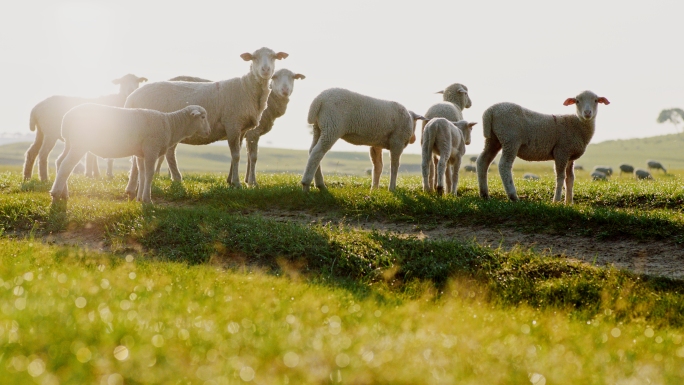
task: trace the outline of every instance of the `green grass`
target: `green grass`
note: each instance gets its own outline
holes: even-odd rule
[[[588,235],[598,242],[606,238],[684,242],[684,188],[680,172],[645,182],[616,178],[606,183],[593,182],[580,174],[576,184],[576,205],[551,204],[553,181],[547,177],[536,183],[515,179],[522,202],[507,202],[497,174],[490,175],[491,201],[479,200],[474,175],[462,175],[458,197],[439,198],[422,192],[418,176],[402,175],[396,193],[383,189],[371,192],[369,177],[328,176],[328,192],[301,193],[298,174],[258,174],[259,188],[230,189],[220,174],[187,174],[182,185],[158,176],[153,189],[154,207],[124,199],[125,174],[119,172],[113,180],[72,177],[67,205],[50,205],[49,183],[23,182],[18,171],[0,173],[0,376],[4,383],[240,383],[248,380],[260,383],[542,383],[540,374],[547,383],[646,383],[679,384],[684,378],[684,282],[594,266],[524,249],[504,250],[452,239],[428,240],[381,231],[360,230],[355,223],[368,220],[415,225],[417,229],[445,224],[502,227],[567,236]],[[310,214],[311,221],[280,220],[276,214]],[[76,240],[77,248],[50,244],[61,236]]]

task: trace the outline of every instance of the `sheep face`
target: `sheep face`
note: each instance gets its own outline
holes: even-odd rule
[[[283,97],[288,97],[292,94],[294,85],[294,80],[299,79],[305,79],[305,76],[301,74],[295,74],[290,71],[286,69],[280,69],[274,73],[271,79],[270,87],[278,96]]]
[[[195,130],[198,135],[204,137],[208,137],[211,132],[211,128],[207,118],[207,112],[203,107],[195,105],[186,107],[187,112],[191,117],[192,126]]]
[[[564,103],[565,106],[576,104],[576,115],[582,120],[588,121],[596,118],[598,102],[607,105],[611,103],[604,97],[599,97],[594,93],[590,91],[585,91],[573,98],[568,98]]]
[[[275,52],[268,48],[264,47],[252,53],[244,53],[240,55],[243,60],[248,61],[252,61],[251,68],[251,72],[258,77],[267,80],[272,77],[275,67],[275,59],[279,60],[287,58],[289,55],[284,52]]]
[[[129,95],[139,87],[140,83],[147,81],[149,79],[142,77],[138,77],[132,74],[128,74],[120,78],[112,80],[112,83],[120,86],[119,93],[127,97]]]
[[[443,95],[443,100],[458,105],[462,109],[466,109],[472,107],[472,102],[468,94],[468,90],[466,86],[462,84],[458,83],[454,83],[446,88],[445,90],[437,92]]]
[[[462,131],[464,139],[464,143],[468,146],[471,142],[471,134],[473,126],[477,124],[478,123],[474,122],[470,123],[464,120],[463,120],[456,122],[451,122]]]

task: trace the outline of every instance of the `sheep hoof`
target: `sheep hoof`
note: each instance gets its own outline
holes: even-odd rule
[[[509,195],[509,200],[514,202],[519,201],[519,199],[517,195]]]
[[[301,184],[302,186],[302,190],[304,193],[308,193],[310,190],[310,185],[306,184],[302,182]]]
[[[444,187],[442,186],[438,186],[436,190],[438,196],[443,196],[444,192]]]

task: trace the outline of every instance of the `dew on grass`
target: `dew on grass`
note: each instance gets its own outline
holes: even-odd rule
[[[321,308],[321,312],[325,314],[328,313],[329,309],[330,308],[326,305],[323,305]]]
[[[529,334],[531,329],[529,325],[525,324],[521,326],[521,332],[524,334]]]
[[[86,306],[87,302],[87,300],[83,297],[78,297],[75,301],[75,306],[78,308],[83,308]]]
[[[36,358],[28,364],[27,370],[29,375],[33,377],[37,377],[41,375],[45,370],[45,363],[40,358]]]
[[[26,298],[22,298],[24,297],[20,298],[17,298],[15,301],[15,307],[19,310],[24,310],[26,306]]]
[[[136,277],[137,276],[135,272],[130,272],[128,275],[129,279],[134,280]]]
[[[545,385],[546,383],[546,379],[542,374],[536,373],[532,373],[528,374],[529,381],[534,385]]]
[[[66,283],[67,279],[67,278],[66,274],[62,273],[60,273],[57,278],[59,283]]]
[[[343,368],[349,365],[350,361],[350,359],[348,355],[344,353],[339,353],[336,357],[335,361],[338,367]]]
[[[116,373],[114,373],[107,376],[107,379],[106,384],[109,385],[123,385],[124,383],[123,378],[120,374]]]
[[[25,290],[24,289],[22,286],[15,286],[15,289],[14,287],[13,292],[15,296],[19,296],[23,295]]]
[[[252,381],[254,379],[255,373],[254,369],[248,366],[244,366],[240,371],[240,377],[243,381],[248,382]]]
[[[180,329],[178,333],[178,338],[182,340],[187,340],[189,337],[189,331],[185,329]]]
[[[100,285],[100,286],[102,289],[106,289],[110,287],[110,285],[109,280],[106,279],[102,279]]]
[[[620,329],[616,327],[617,328],[613,328],[610,333],[611,333],[612,336],[616,338],[620,336],[621,335],[621,331]]]
[[[127,359],[129,354],[128,348],[125,346],[120,345],[116,347],[115,348],[113,352],[114,356],[117,360],[122,361]]]
[[[659,344],[663,342],[663,338],[661,336],[658,336],[655,338],[655,342]]]
[[[382,314],[383,313],[379,310],[375,310],[374,314],[376,318],[377,317],[380,317]]]
[[[654,331],[653,329],[649,327],[644,331],[644,335],[648,338],[652,338],[654,335]]]
[[[283,361],[286,366],[290,368],[293,368],[297,366],[299,362],[299,356],[294,352],[288,352],[283,356]]]
[[[32,281],[34,278],[34,273],[32,272],[28,272],[23,275],[23,279],[26,281]]]
[[[28,365],[29,365],[29,361],[28,358],[23,355],[20,354],[11,358],[10,363],[10,365],[12,365],[16,371],[20,372],[26,370]]]
[[[90,350],[86,347],[81,347],[76,353],[76,357],[78,361],[82,363],[86,363],[91,360],[92,356],[92,354]]]
[[[289,324],[294,324],[296,321],[296,317],[294,315],[290,314],[286,317],[286,322]]]
[[[129,255],[131,254],[127,255],[126,256],[125,258],[126,262],[131,263],[135,260],[134,259],[133,255]]]

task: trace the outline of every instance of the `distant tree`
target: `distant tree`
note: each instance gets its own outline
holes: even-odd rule
[[[679,131],[679,124],[684,121],[684,110],[677,108],[673,108],[671,109],[663,109],[660,113],[657,119],[657,123],[663,123],[667,121],[671,122],[675,127],[676,130]]]

